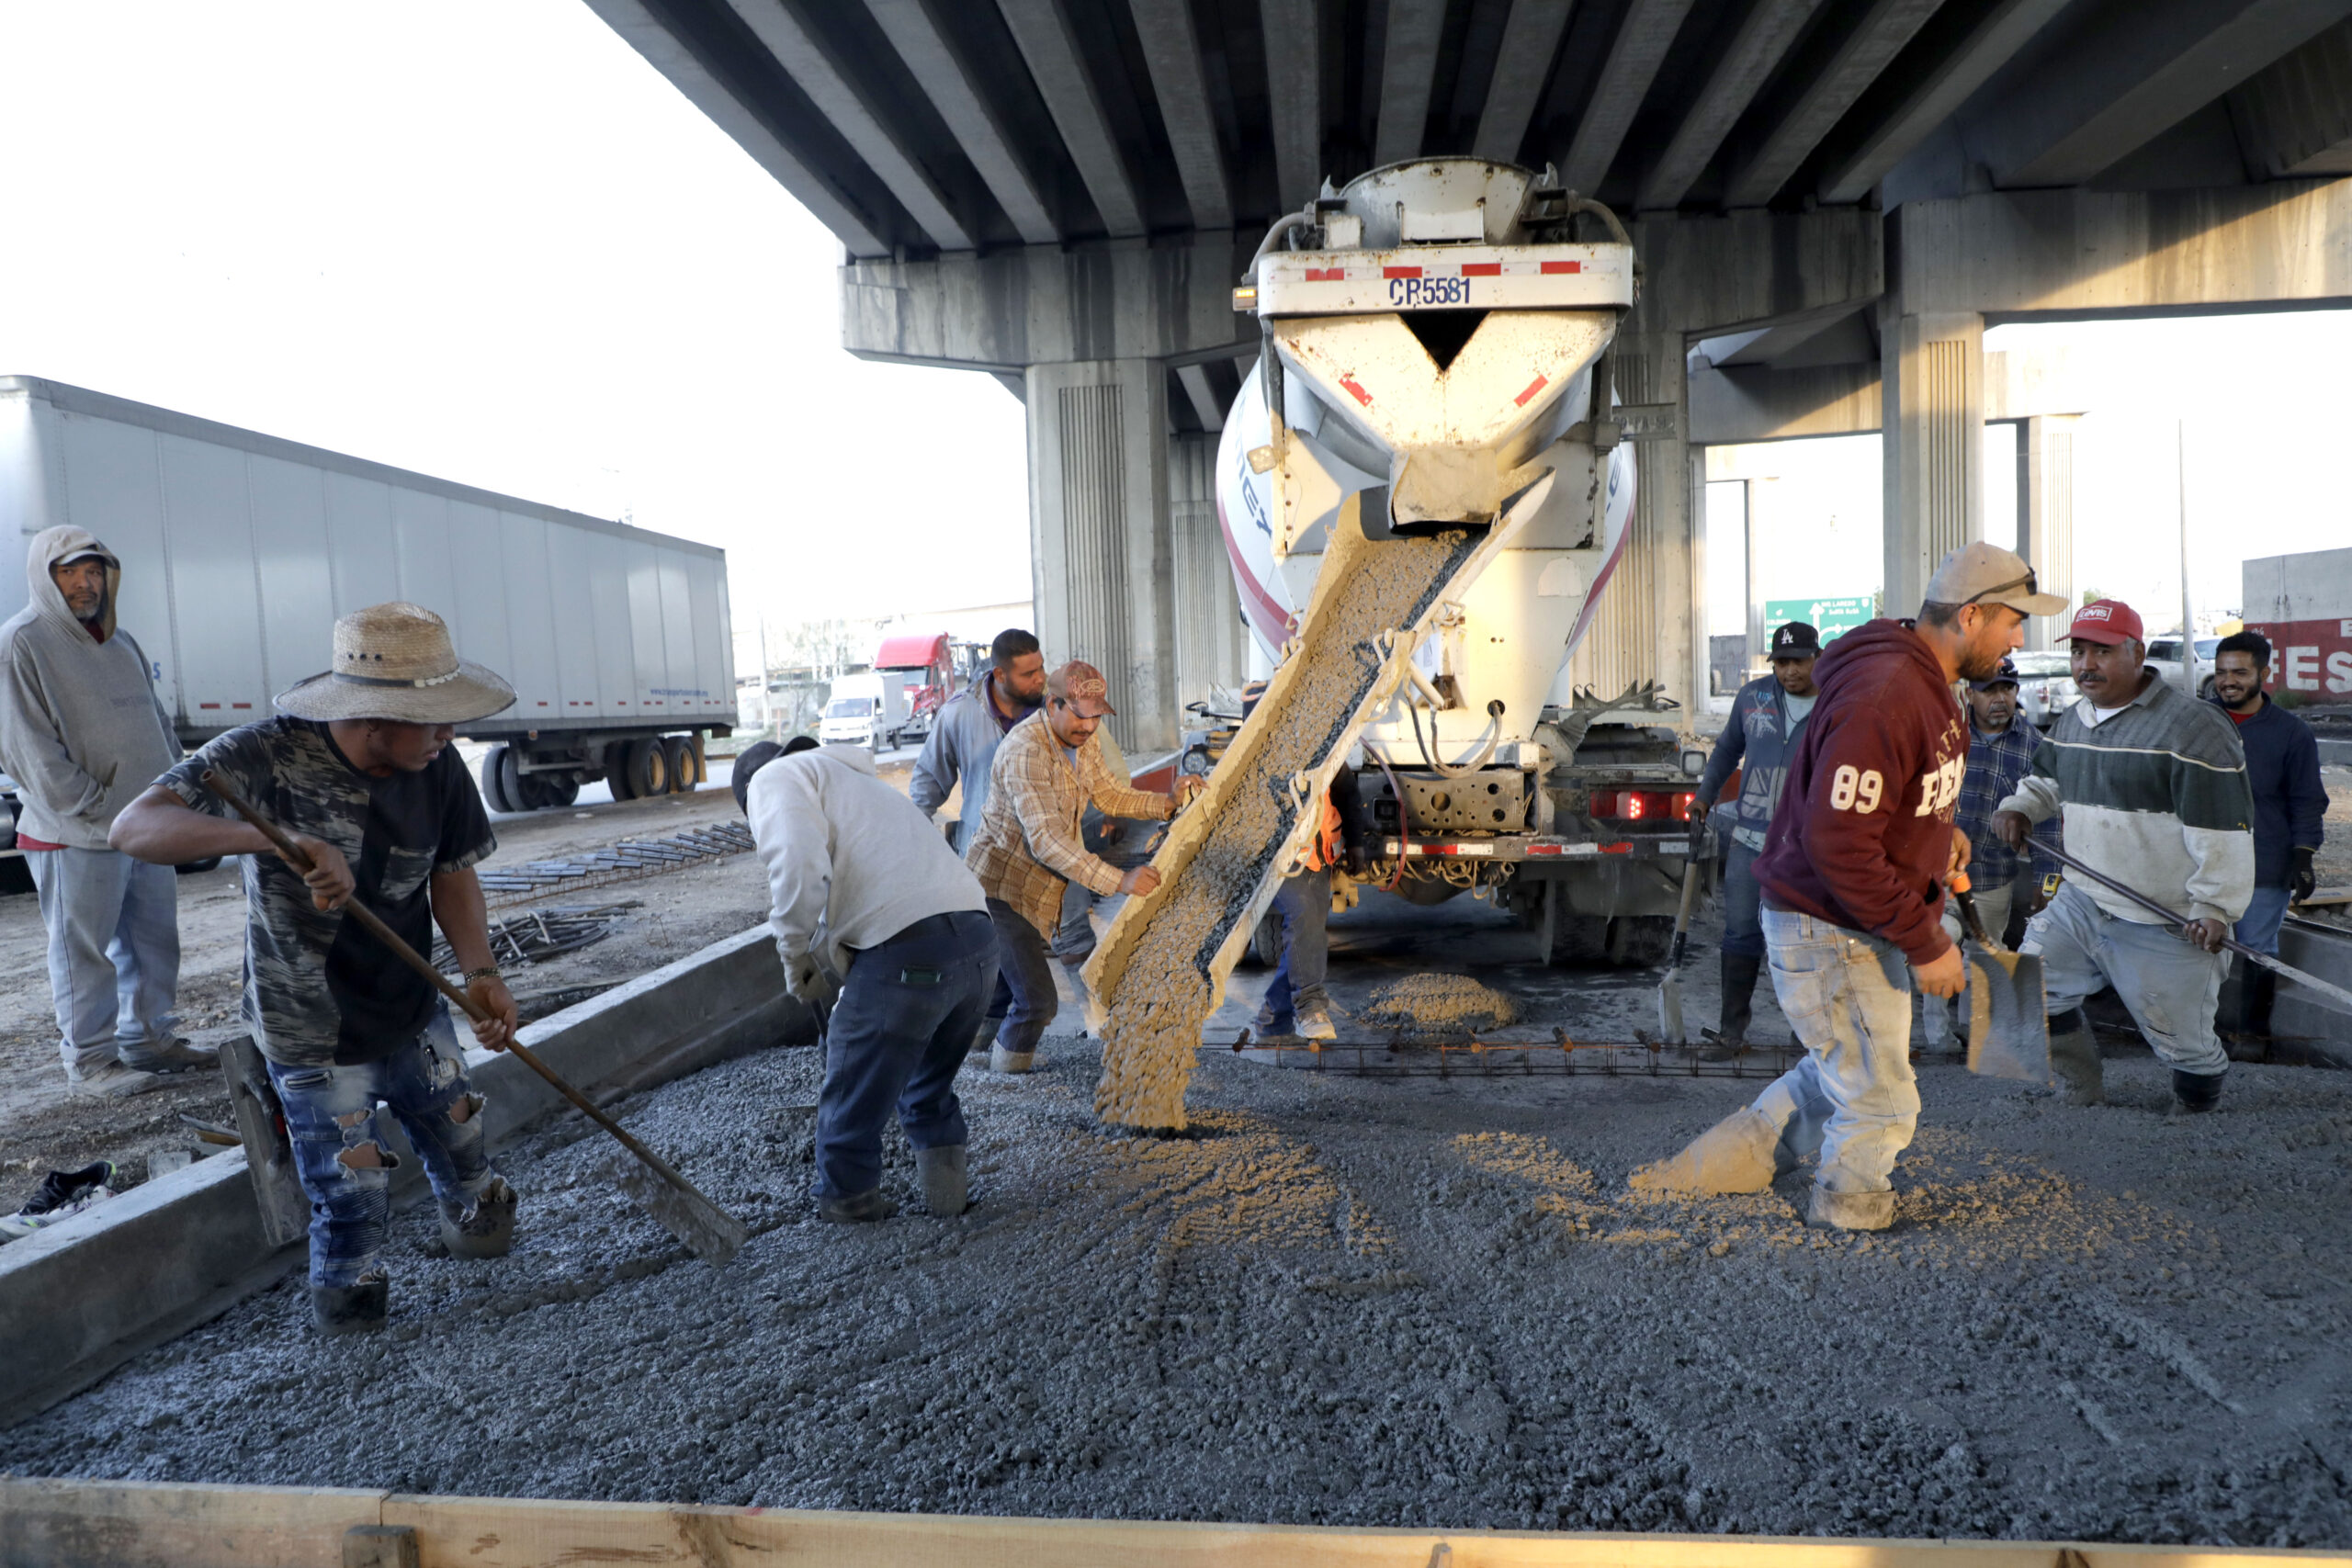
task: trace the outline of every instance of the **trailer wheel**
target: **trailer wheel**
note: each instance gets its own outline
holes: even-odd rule
[[[690,741],[684,737],[670,737],[662,743],[666,765],[668,788],[672,794],[691,793],[695,788],[694,761]]]
[[[505,809],[511,812],[523,812],[537,809],[540,804],[532,786],[536,784],[536,775],[525,775],[519,768],[519,759],[512,745],[499,747],[501,792],[507,804]]]
[[[628,743],[623,775],[631,798],[649,798],[667,793],[669,784],[669,754],[660,739],[646,739]]]
[[[1609,921],[1606,953],[1611,964],[1623,967],[1653,967],[1663,964],[1670,949],[1674,921],[1671,916],[1617,916]]]
[[[557,807],[570,807],[576,802],[582,782],[577,772],[560,774],[544,775],[551,797],[550,804]]]
[[[480,769],[481,794],[491,810],[502,813],[512,813],[516,809],[504,794],[503,770],[511,749],[504,743],[492,748],[483,757]]]
[[[626,741],[613,741],[605,748],[605,771],[613,798],[617,802],[636,798],[635,793],[629,786],[629,760],[632,743]]]
[[[1245,954],[1254,967],[1271,970],[1281,961],[1282,939],[1280,918],[1271,908],[1262,917],[1254,930]]]

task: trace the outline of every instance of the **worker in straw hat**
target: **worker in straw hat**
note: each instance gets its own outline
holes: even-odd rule
[[[378,1258],[387,1240],[390,1176],[399,1160],[380,1135],[379,1106],[402,1125],[440,1202],[443,1240],[456,1257],[498,1257],[510,1246],[517,1196],[492,1168],[458,1039],[438,992],[342,911],[357,898],[417,952],[429,952],[437,923],[464,971],[464,985],[487,1019],[472,1025],[478,1041],[495,1052],[511,1043],[518,1015],[489,948],[484,898],[473,866],[496,847],[480,795],[451,744],[457,727],[511,706],[515,694],[498,674],[458,658],[446,624],[426,608],[393,602],[346,615],[334,626],[333,667],[277,696],[278,716],[230,731],[163,775],[116,818],[109,842],[140,860],[167,864],[212,856],[246,855],[247,951],[243,1014],[283,1106],[300,1181],[311,1203],[310,1277],[314,1320],[328,1334],[379,1329],[388,1314],[388,1277]],[[313,865],[301,874],[202,783],[213,770],[288,833]]]

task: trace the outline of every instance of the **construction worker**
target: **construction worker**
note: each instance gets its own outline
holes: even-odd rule
[[[2236,728],[2211,704],[2190,700],[2146,667],[2142,618],[2121,601],[2099,600],[2076,612],[2070,629],[2072,675],[2083,696],[2054,722],[2029,773],[1995,814],[1994,829],[2012,849],[2023,848],[2033,825],[2062,812],[2069,855],[2187,918],[2177,931],[2127,897],[2088,879],[2067,878],[2048,908],[2030,921],[2020,952],[2041,956],[2052,1066],[2074,1105],[2103,1102],[2103,1067],[2082,1002],[2111,984],[2160,1058],[2171,1066],[2175,1099],[2185,1112],[2208,1111],[2220,1099],[2229,1061],[2213,1031],[2219,990],[2228,962],[2221,944],[2252,900],[2256,870],[2252,797]]]
[[[1722,999],[1718,1028],[1702,1032],[1710,1043],[1700,1054],[1703,1061],[1733,1060],[1747,1048],[1753,992],[1766,955],[1760,916],[1760,888],[1753,874],[1782,789],[1787,761],[1819,695],[1813,673],[1821,649],[1816,628],[1795,621],[1774,629],[1770,641],[1770,672],[1741,686],[1698,788],[1694,819],[1702,820],[1736,769],[1742,778],[1723,879],[1725,928],[1721,948]]]
[[[1314,1041],[1338,1038],[1325,982],[1328,967],[1328,921],[1331,899],[1331,870],[1339,865],[1359,878],[1366,868],[1370,826],[1363,807],[1354,771],[1342,767],[1323,796],[1317,830],[1275,894],[1272,909],[1281,930],[1281,954],[1250,1028],[1261,1038],[1292,1035]]]
[[[2263,689],[2273,650],[2260,633],[2242,631],[2222,639],[2215,652],[2212,698],[2233,720],[2244,749],[2254,809],[2255,885],[2251,901],[2233,930],[2236,941],[2257,952],[2277,954],[2279,931],[2290,901],[2309,899],[2316,890],[2315,856],[2323,842],[2328,798],[2320,770],[2316,737],[2308,723],[2268,699]],[[2278,976],[2261,965],[2241,962],[2237,1035],[2243,1051],[2267,1059]]]
[[[1955,825],[1972,844],[1972,898],[1989,937],[2004,942],[2014,906],[2019,906],[2020,873],[2026,885],[2020,907],[2026,919],[2040,911],[2057,885],[2057,863],[2045,852],[2059,842],[2055,819],[2036,828],[2029,856],[2012,852],[1992,829],[1991,818],[1999,802],[2007,797],[2029,770],[2041,738],[2030,725],[2018,721],[2018,678],[2014,663],[2006,659],[1991,677],[1968,682],[1969,755]],[[1931,1048],[1954,1036],[1953,1018],[1960,998],[1932,1001],[1923,1010]],[[1946,902],[1943,919],[1946,935],[1957,943],[1964,934],[1957,898]]]
[[[360,610],[334,623],[333,667],[277,696],[278,716],[230,731],[168,772],[123,810],[111,831],[112,846],[141,861],[164,865],[211,856],[247,855],[244,1017],[281,1102],[301,1184],[311,1203],[310,1280],[313,1321],[328,1335],[380,1329],[388,1314],[389,1280],[379,1257],[388,1240],[393,1154],[381,1138],[379,1106],[390,1109],[422,1161],[440,1209],[442,1239],[454,1256],[488,1258],[509,1250],[518,1198],[490,1164],[461,1052],[439,992],[342,911],[360,899],[416,953],[430,953],[437,923],[481,1015],[472,1032],[491,1051],[506,1049],[519,1017],[491,952],[483,895],[474,868],[496,845],[475,784],[451,744],[455,728],[511,706],[515,694],[499,675],[458,658],[444,622],[419,605],[393,602]],[[214,770],[275,821],[312,863],[300,874],[202,782]]]
[[[1019,722],[1035,712],[1044,699],[1046,671],[1037,638],[1029,631],[1011,627],[998,633],[990,647],[991,668],[944,704],[912,770],[908,795],[925,817],[933,818],[960,783],[962,789],[961,813],[948,838],[959,856],[967,851],[988,801],[990,765],[1001,739]]]
[[[1097,733],[1102,717],[1115,716],[1102,674],[1090,664],[1072,660],[1047,677],[1046,706],[1006,734],[994,755],[987,807],[966,856],[984,889],[998,941],[1000,966],[1012,990],[1012,1005],[991,1046],[990,1066],[1001,1074],[1032,1071],[1036,1045],[1059,1008],[1046,949],[1072,882],[1098,894],[1148,894],[1159,885],[1158,872],[1148,864],[1122,872],[1086,849],[1080,831],[1084,809],[1091,801],[1107,817],[1165,821],[1204,786],[1198,778],[1181,777],[1173,795],[1137,791],[1113,775],[1103,758]]]
[[[76,1094],[121,1096],[165,1087],[168,1075],[215,1064],[178,1037],[174,1009],[180,958],[175,870],[139,863],[107,848],[107,830],[134,793],[180,758],[180,743],[154,689],[153,667],[131,634],[117,625],[121,563],[103,544],[80,528],[58,525],[34,535],[27,557],[28,604],[0,628],[0,763],[16,781],[22,810],[16,835],[38,894],[61,1054],[68,1085]]]
[[[980,886],[917,807],[877,777],[871,749],[856,745],[812,746],[797,738],[750,779],[747,812],[769,881],[770,914],[788,991],[824,1020],[825,1062],[815,1136],[816,1191],[820,1217],[839,1224],[882,1220],[898,1210],[881,1190],[883,1127],[894,1110],[912,1149],[929,1213],[949,1218],[967,1208],[967,1124],[952,1084],[997,978],[996,941]]]
[[[1806,1222],[1846,1230],[1882,1230],[1894,1217],[1890,1170],[1915,1131],[1919,1101],[1908,1056],[1913,987],[1947,998],[1962,988],[1963,960],[1940,926],[1944,879],[1968,863],[1969,841],[1951,827],[1966,770],[1966,728],[1951,689],[1955,679],[1984,679],[2020,641],[2026,616],[2063,610],[2064,600],[2037,592],[2033,572],[2013,553],[1979,542],[1949,555],[1933,576],[1917,622],[1878,619],[1842,636],[1817,664],[1820,699],[1788,765],[1784,808],[1776,813],[1755,873],[1762,889],[1762,922],[1777,998],[1808,1054],[1749,1105],[1706,1132],[1677,1156],[1633,1173],[1636,1190],[1690,1193],[1758,1192],[1817,1148],[1819,1156]]]

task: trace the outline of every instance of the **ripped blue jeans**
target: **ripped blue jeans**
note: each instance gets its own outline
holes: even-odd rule
[[[267,1066],[284,1109],[300,1181],[311,1204],[310,1280],[314,1287],[348,1288],[372,1269],[389,1236],[390,1181],[399,1158],[382,1141],[379,1118],[386,1109],[397,1119],[423,1164],[435,1198],[469,1206],[493,1179],[479,1114],[482,1100],[471,1090],[451,1020],[444,1009],[412,1043],[377,1062],[350,1066]]]

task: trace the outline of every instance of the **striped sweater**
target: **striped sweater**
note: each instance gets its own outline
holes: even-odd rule
[[[2245,911],[2254,888],[2252,802],[2243,750],[2228,717],[2213,705],[2189,700],[2161,678],[2151,677],[2132,704],[2093,728],[2087,697],[2062,715],[2037,750],[2031,770],[2002,806],[2039,823],[2063,812],[2064,842],[2073,857],[2192,919],[2234,920]],[[2084,890],[2111,917],[2140,923],[2155,923],[2146,910],[2096,883],[2086,883]]]

